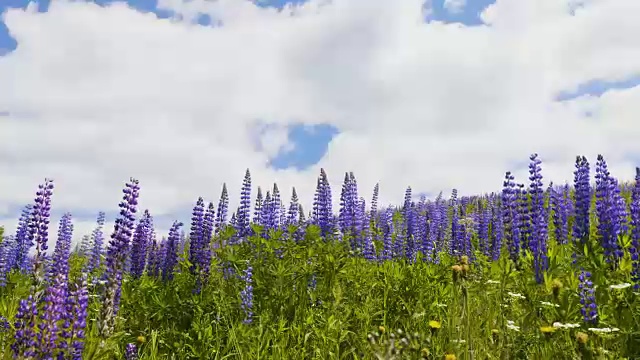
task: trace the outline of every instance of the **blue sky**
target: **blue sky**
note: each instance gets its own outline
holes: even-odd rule
[[[328,144],[340,130],[327,124],[320,124],[315,126],[292,125],[289,129],[289,139],[293,144],[293,149],[289,151],[284,151],[277,155],[269,162],[275,168],[282,169],[292,167],[301,170],[313,165],[319,161],[327,151]],[[431,12],[425,21],[442,21],[448,23],[459,23],[469,26],[475,26],[482,25],[479,15],[485,8],[495,2],[495,0],[480,0],[468,1],[465,7],[459,13],[450,13],[444,6],[444,0],[432,0]],[[611,89],[629,88],[640,84],[640,76],[615,83],[594,80],[580,85],[576,91],[558,93],[557,100],[562,101],[570,100],[585,94],[599,96]],[[164,18],[172,16],[170,12],[157,9],[157,0],[126,0],[129,5],[141,11],[153,12],[159,17]],[[15,40],[10,37],[7,29],[3,22],[0,22],[0,49],[0,53],[10,52],[18,45]],[[298,4],[306,0],[259,0],[257,5],[282,9],[287,4]],[[0,4],[0,12],[12,7],[24,7],[31,1],[27,0],[2,0]],[[51,0],[32,1],[38,3],[40,11],[46,11]],[[207,16],[202,16],[198,22],[203,25],[210,25],[211,19]],[[96,0],[95,2],[101,5],[107,5],[115,0]]]

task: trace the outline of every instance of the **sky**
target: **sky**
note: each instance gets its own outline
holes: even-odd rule
[[[319,169],[326,168],[337,204],[343,173],[354,171],[361,195],[369,200],[375,183],[380,183],[382,204],[400,203],[409,184],[416,194],[449,193],[454,187],[463,195],[499,190],[506,170],[514,171],[519,182],[527,183],[527,159],[533,152],[541,154],[545,184],[571,181],[575,155],[604,155],[614,176],[629,181],[640,158],[640,48],[637,0],[331,0],[283,1],[215,0],[44,1],[0,0],[0,223],[13,233],[21,207],[31,202],[38,184],[47,176],[56,180],[51,234],[55,234],[55,222],[67,210],[74,215],[76,240],[91,230],[98,211],[107,211],[108,227],[114,222],[122,186],[131,176],[141,180],[141,209],[150,209],[160,233],[165,234],[174,218],[188,223],[190,210],[198,196],[217,202],[223,182],[229,187],[232,208],[236,206],[245,169],[250,168],[254,187],[271,188],[276,181],[287,199],[294,185],[309,210]]]

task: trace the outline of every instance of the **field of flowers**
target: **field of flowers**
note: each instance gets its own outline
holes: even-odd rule
[[[345,173],[338,212],[332,209],[332,192],[324,169],[319,176],[312,210],[305,214],[293,189],[290,203],[286,206],[277,185],[252,197],[251,174],[246,170],[238,209],[228,211],[229,196],[225,185],[217,205],[198,198],[187,226],[176,220],[166,237],[155,232],[151,213],[138,206],[139,182],[132,178],[126,185],[114,229],[104,229],[105,213],[98,214],[95,230],[73,247],[73,221],[70,213],[61,218],[54,250],[47,249],[54,182],[48,179],[38,188],[34,203],[24,208],[16,234],[0,234],[0,351],[6,359],[502,359],[640,359],[640,168],[633,183],[620,183],[609,172],[603,156],[597,158],[594,183],[587,158],[576,158],[573,185],[544,185],[540,160],[536,154],[530,156],[529,179],[516,179],[507,171],[501,192],[468,197],[451,196],[414,200],[408,187],[403,205],[378,208],[378,185],[368,205],[360,195],[354,173]]]

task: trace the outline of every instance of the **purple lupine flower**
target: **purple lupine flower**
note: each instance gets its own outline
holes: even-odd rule
[[[249,324],[253,321],[253,281],[252,268],[249,264],[242,277],[242,281],[246,284],[240,294],[241,300],[241,307],[245,314],[244,323]]]
[[[366,227],[370,225],[366,218],[366,202],[363,197],[355,200],[355,212],[353,220],[353,229],[354,243],[356,247],[354,250],[363,251],[365,242],[364,237],[364,232]]]
[[[55,279],[58,275],[62,275],[67,280],[69,269],[69,260],[73,230],[72,217],[70,213],[65,213],[61,218],[59,225],[58,235],[48,275],[50,279]]]
[[[14,266],[16,256],[17,244],[14,236],[7,236],[0,244],[0,287],[6,286],[7,277],[9,273]]]
[[[62,274],[58,274],[55,278],[53,284],[46,289],[45,302],[41,316],[41,322],[37,325],[40,331],[37,335],[38,343],[38,358],[45,359],[52,359],[57,346],[59,327],[58,322],[67,316],[65,307],[65,303],[67,296],[67,288],[66,277]]]
[[[16,319],[14,326],[16,330],[15,333],[15,340],[11,347],[15,358],[23,357],[27,358],[36,356],[36,349],[37,345],[35,328],[35,324],[38,313],[37,304],[32,295],[29,295],[27,299],[20,300],[18,311],[15,317]]]
[[[90,235],[84,235],[81,240],[79,247],[75,247],[79,255],[83,257],[88,258],[90,254],[90,250],[92,246],[91,242],[91,238]]]
[[[617,180],[611,176],[607,168],[607,164],[602,155],[598,155],[596,166],[596,212],[598,219],[597,231],[607,262],[617,264],[618,260],[622,257],[622,251],[618,243],[618,237],[622,231],[622,220],[626,215],[624,209],[620,204],[620,198]]]
[[[427,204],[428,212],[428,216],[426,220],[427,226],[425,237],[425,241],[423,245],[424,260],[429,262],[433,262],[435,257],[435,253],[436,245],[438,234],[438,230],[440,227],[440,213],[438,209],[437,203],[431,202]]]
[[[68,331],[68,340],[71,345],[66,347],[70,353],[71,357],[70,358],[74,360],[81,360],[84,347],[84,341],[86,337],[85,331],[87,323],[88,305],[87,276],[84,274],[69,295],[72,310],[70,313]]]
[[[389,208],[382,212],[381,218],[383,233],[383,249],[380,258],[383,261],[387,260],[391,260],[393,256],[393,236],[394,232],[393,217],[393,211]]]
[[[278,187],[276,183],[274,183],[272,194],[272,202],[271,200],[272,214],[273,218],[270,224],[272,230],[276,230],[280,228],[281,224],[280,220],[282,215],[281,210],[282,212],[282,202],[280,192]]]
[[[505,179],[503,183],[503,189],[501,195],[503,210],[503,221],[510,258],[517,263],[519,259],[519,255],[521,250],[519,218],[518,209],[518,196],[516,190],[516,185],[514,181],[514,177],[511,172],[506,172]]]
[[[291,225],[296,223],[299,217],[300,206],[298,196],[295,187],[293,187],[292,190],[292,194],[287,216],[287,222],[290,226]]]
[[[262,227],[262,236],[267,237],[269,230],[273,228],[273,224],[275,217],[272,199],[271,192],[267,191],[261,208],[260,219],[260,224]]]
[[[473,247],[472,242],[473,230],[472,232],[473,224],[473,220],[470,218],[464,218],[459,222],[458,229],[459,235],[461,239],[459,251],[458,256],[466,255],[471,262],[473,259]]]
[[[566,244],[568,241],[568,210],[569,212],[568,203],[568,199],[563,189],[552,189],[550,191],[550,204],[553,209],[553,219],[555,230],[555,236],[557,244]]]
[[[141,277],[144,271],[146,264],[146,256],[148,247],[151,239],[151,235],[153,231],[153,219],[148,210],[145,210],[143,216],[139,221],[132,239],[131,250],[130,256],[131,260],[130,273],[135,278]]]
[[[196,204],[193,209],[191,221],[191,231],[189,237],[189,261],[191,264],[190,269],[191,273],[195,275],[197,273],[201,260],[203,240],[203,231],[205,206],[203,197],[199,197]]]
[[[46,178],[44,184],[40,184],[36,193],[35,204],[32,210],[29,224],[28,243],[36,243],[36,252],[34,264],[34,275],[37,277],[43,262],[42,259],[48,248],[48,229],[50,221],[51,199],[54,186],[53,181]]]
[[[415,204],[412,200],[412,190],[409,185],[405,191],[405,196],[402,211],[404,222],[405,227],[404,227],[406,243],[405,251],[405,255],[410,263],[414,260],[416,251],[415,242],[415,222],[416,208]]]
[[[254,212],[253,223],[258,225],[262,225],[261,220],[261,212],[264,201],[264,197],[262,192],[262,188],[258,185],[256,199],[254,207]]]
[[[221,194],[218,204],[217,208],[215,226],[215,234],[219,234],[222,228],[226,225],[228,209],[228,205],[229,199],[226,183],[224,183]]]
[[[376,250],[373,242],[372,235],[371,223],[367,215],[363,215],[365,216],[365,223],[368,224],[364,226],[363,233],[364,244],[363,245],[364,249],[363,250],[363,254],[365,259],[372,261],[376,260]],[[362,199],[362,207],[364,212],[364,199]]]
[[[313,213],[313,220],[320,228],[323,238],[327,239],[328,235],[333,234],[332,198],[331,189],[325,170],[321,168],[317,183],[316,192],[314,196]]]
[[[457,196],[457,189],[453,189],[450,201],[451,211],[452,209],[451,231],[450,254],[453,256],[462,256],[464,237],[464,233],[461,228],[459,222],[459,206]]]
[[[126,345],[125,360],[137,360],[138,358],[138,351],[137,347],[134,343],[130,343]]]
[[[114,231],[108,244],[106,260],[106,278],[107,284],[100,316],[99,332],[105,338],[111,335],[119,306],[123,273],[126,257],[129,251],[129,247],[134,225],[135,217],[137,210],[139,191],[139,181],[131,178],[123,190],[123,200],[119,203],[120,211],[119,217],[115,221]]]
[[[492,260],[497,261],[500,257],[502,248],[502,244],[504,236],[504,227],[502,213],[502,204],[496,200],[492,200],[491,203],[491,230],[491,256]]]
[[[345,177],[341,194],[338,222],[340,229],[343,235],[349,238],[351,249],[355,251],[359,247],[358,240],[358,236],[359,224],[356,224],[359,216],[364,216],[364,214],[359,215],[358,202],[358,196],[357,183],[353,173],[345,173]]]
[[[101,264],[102,249],[104,240],[103,227],[105,223],[105,212],[99,212],[97,218],[97,226],[93,231],[91,235],[93,247],[92,248],[90,258],[88,264],[87,271],[92,272],[100,268]]]
[[[547,223],[546,212],[544,208],[544,196],[542,188],[541,161],[536,153],[530,156],[529,174],[530,173],[529,181],[531,181],[529,189],[531,196],[531,204],[532,232],[529,241],[529,246],[534,258],[534,266],[536,281],[541,284],[544,279],[543,274],[548,268],[547,247]]]
[[[152,241],[151,249],[149,254],[149,258],[148,262],[147,271],[150,276],[157,277],[161,275],[162,267],[165,258],[164,254],[164,250],[166,245],[167,240],[163,237],[159,243],[154,237]]]
[[[591,204],[590,167],[586,157],[577,156],[576,161],[574,175],[575,203],[575,219],[573,225],[573,236],[574,242],[578,245],[578,251],[582,252],[584,245],[588,244],[590,229],[590,221],[589,212]]]
[[[631,239],[632,241],[630,249],[629,248],[632,264],[632,270],[631,275],[632,281],[636,290],[640,289],[640,168],[636,167],[635,184],[632,190],[631,204],[630,207],[632,232],[631,233]]]
[[[377,182],[375,186],[374,186],[372,199],[370,212],[370,216],[373,221],[376,222],[378,209],[379,184]]]
[[[350,180],[349,175],[346,171],[345,175],[341,190],[340,199],[340,205],[338,217],[338,225],[344,237],[350,228],[348,212],[349,210],[348,208],[350,204],[349,201],[349,192],[351,189],[349,185]],[[353,243],[352,248],[353,250]]]
[[[484,208],[480,209],[477,214],[478,220],[477,225],[478,241],[479,249],[484,255],[488,257],[490,252],[489,235],[490,209],[490,204],[485,204]]]
[[[180,236],[179,228],[183,225],[181,222],[175,221],[170,229],[169,234],[164,251],[164,261],[162,269],[162,277],[164,281],[167,281],[173,279],[173,274],[175,267],[177,263],[177,257],[176,246]]]
[[[245,175],[241,191],[240,206],[236,215],[236,227],[238,230],[237,237],[241,239],[249,235],[251,231],[250,227],[251,195],[251,177],[249,169],[247,169]]]
[[[524,188],[524,184],[516,184],[516,192],[517,198],[519,219],[518,220],[520,232],[521,246],[522,250],[529,247],[530,239],[532,235],[532,221],[528,191]]]
[[[394,229],[396,230],[395,235],[395,240],[393,244],[393,259],[399,259],[404,258],[405,252],[406,240],[405,223],[403,217],[399,217],[394,220]]]
[[[595,296],[595,290],[594,285],[590,279],[591,277],[591,273],[586,271],[582,271],[579,275],[579,282],[580,302],[582,306],[581,311],[583,318],[586,323],[595,324],[598,316],[597,307]]]
[[[214,229],[215,213],[215,207],[213,203],[209,203],[209,205],[205,213],[203,221],[203,241],[201,245],[201,257],[200,262],[201,270],[201,274],[205,279],[209,276],[210,265],[212,254],[210,245],[213,234]]]
[[[417,240],[416,242],[418,249],[422,255],[422,261],[430,261],[430,257],[432,253],[433,245],[430,238],[429,234],[430,230],[429,225],[429,218],[431,214],[429,210],[429,207],[426,202],[426,196],[421,196],[420,203],[419,201],[416,217],[416,226]]]
[[[356,247],[354,250],[359,254],[363,254],[365,247],[365,229],[369,227],[370,228],[366,213],[366,200],[362,197],[356,200],[355,215],[353,224],[355,239],[354,243]]]
[[[16,245],[14,266],[25,274],[28,270],[28,255],[31,248],[34,244],[30,236],[30,228],[31,214],[33,210],[33,205],[29,204],[22,211],[15,236]]]

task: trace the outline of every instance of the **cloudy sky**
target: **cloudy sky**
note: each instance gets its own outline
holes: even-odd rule
[[[98,210],[105,210],[112,222],[123,185],[132,175],[141,182],[141,207],[150,209],[163,233],[174,219],[188,220],[189,211],[198,196],[217,201],[223,181],[229,186],[232,207],[236,205],[245,168],[250,168],[255,186],[271,187],[275,180],[288,198],[292,185],[297,188],[304,205],[310,205],[319,168],[326,168],[337,200],[344,171],[355,171],[361,193],[369,200],[374,183],[380,182],[383,203],[400,202],[407,185],[430,196],[456,188],[464,195],[500,189],[505,170],[512,170],[525,183],[528,155],[537,151],[542,158],[545,183],[571,180],[574,157],[581,153],[594,160],[597,153],[604,153],[615,176],[630,180],[640,159],[640,33],[639,0],[259,0],[216,0],[44,1],[2,0],[0,26],[0,222],[12,233],[21,206],[32,201],[37,184],[49,176],[57,181],[53,202],[55,222],[65,210],[74,213],[78,237],[89,231]]]

